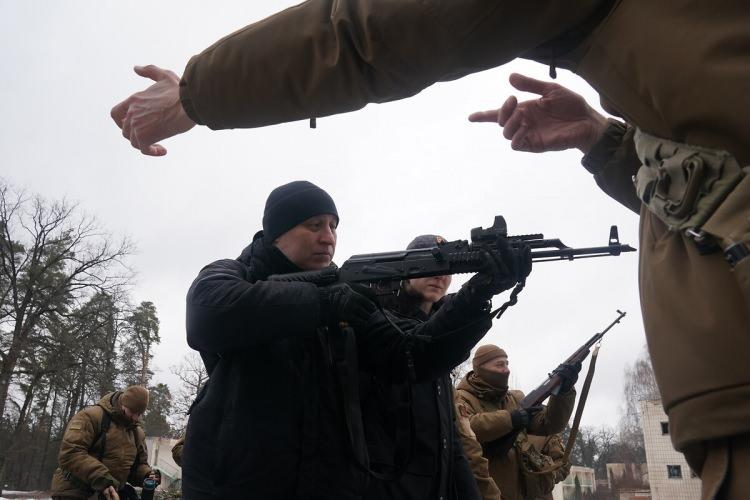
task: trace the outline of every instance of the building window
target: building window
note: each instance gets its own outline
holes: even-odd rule
[[[667,465],[668,478],[673,479],[681,479],[682,477],[681,466],[679,465]]]
[[[662,435],[666,435],[669,434],[669,429],[668,422],[661,422],[661,427]]]

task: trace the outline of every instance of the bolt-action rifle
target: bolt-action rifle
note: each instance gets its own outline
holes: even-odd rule
[[[525,396],[518,404],[521,409],[526,409],[537,407],[551,395],[556,393],[563,380],[557,368],[535,389]],[[608,331],[615,325],[619,323],[626,313],[617,309],[618,317],[601,332],[594,335],[563,362],[563,364],[574,364],[582,363],[588,356],[592,347],[599,342]],[[484,444],[485,449],[489,451],[494,455],[504,456],[508,452],[515,442],[517,437],[521,429],[510,432],[502,437],[490,442]]]
[[[479,272],[487,268],[490,255],[496,259],[517,259],[521,262],[538,262],[556,260],[571,260],[590,257],[617,256],[624,252],[636,251],[633,247],[619,242],[617,226],[611,226],[608,245],[598,247],[572,248],[562,243],[560,239],[545,239],[542,234],[508,236],[506,223],[504,217],[496,216],[492,227],[485,229],[479,227],[471,230],[471,241],[461,240],[439,243],[434,247],[390,252],[354,255],[343,263],[341,267],[332,266],[319,270],[269,276],[268,280],[310,282],[323,286],[341,282],[372,284],[388,282],[395,283],[406,279]],[[523,269],[524,265],[507,264],[509,269]],[[526,276],[520,276],[517,281],[523,281]]]

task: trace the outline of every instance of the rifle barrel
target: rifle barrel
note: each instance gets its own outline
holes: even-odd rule
[[[553,250],[531,250],[532,262],[542,262],[556,260],[573,260],[577,258],[585,258],[618,255],[624,252],[632,252],[637,250],[626,244],[611,245],[598,247],[576,248],[565,247]]]

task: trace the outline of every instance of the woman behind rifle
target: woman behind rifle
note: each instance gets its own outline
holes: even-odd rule
[[[480,500],[480,496],[454,425],[454,406],[451,380],[447,371],[430,381],[413,384],[394,384],[373,376],[363,380],[361,390],[364,422],[371,467],[379,476],[372,481],[365,499],[443,499]],[[438,276],[402,281],[398,295],[381,299],[381,304],[396,319],[425,321],[442,306],[452,276]],[[429,248],[443,242],[443,238],[433,235],[423,235],[415,238],[406,249]]]

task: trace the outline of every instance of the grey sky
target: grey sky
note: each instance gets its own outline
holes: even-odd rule
[[[602,193],[579,163],[580,154],[574,151],[536,155],[512,151],[497,126],[467,123],[466,116],[472,111],[497,107],[512,91],[506,77],[513,71],[548,80],[546,66],[519,60],[500,68],[429,88],[412,99],[368,107],[358,112],[320,119],[314,131],[304,121],[262,129],[213,132],[201,126],[166,143],[167,157],[149,159],[130,147],[108,116],[111,106],[149,83],[132,72],[132,65],[153,63],[180,73],[189,57],[227,33],[294,3],[285,1],[222,2],[214,3],[192,1],[120,2],[96,0],[56,2],[0,0],[0,34],[3,75],[0,79],[2,178],[50,198],[70,197],[115,234],[130,234],[140,249],[132,261],[139,273],[132,299],[154,301],[161,320],[162,344],[156,349],[157,380],[175,381],[168,371],[188,351],[184,333],[184,295],[199,268],[217,258],[236,257],[259,228],[264,201],[271,188],[291,180],[308,179],[332,193],[341,215],[336,261],[343,262],[350,254],[401,249],[418,233],[439,233],[449,239],[468,238],[471,227],[491,225],[495,214],[505,215],[511,234],[543,232],[572,246],[605,245],[610,224],[619,225],[621,240],[637,246],[637,217]],[[517,305],[495,324],[485,340],[508,349],[514,378],[521,390],[529,391],[577,346],[614,319],[617,307],[628,312],[628,317],[605,338],[583,425],[617,424],[624,368],[640,354],[644,341],[637,288],[637,254],[620,257],[537,264]],[[560,70],[558,81],[584,95],[593,104],[599,103],[594,91],[577,76]],[[456,277],[454,289],[467,277]]]

